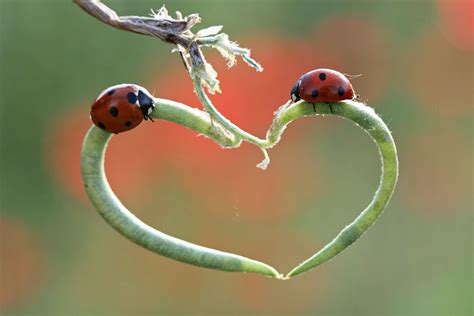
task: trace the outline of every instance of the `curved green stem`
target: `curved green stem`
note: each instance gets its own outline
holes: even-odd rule
[[[316,114],[313,110],[312,105],[305,102],[299,102],[291,106],[284,105],[277,113],[267,136],[268,145],[272,146],[278,142],[286,126],[297,118],[310,115],[331,114],[350,120],[367,132],[376,143],[381,158],[382,172],[378,188],[371,202],[352,223],[347,226],[329,243],[314,255],[303,262],[287,274],[285,278],[290,278],[303,273],[331,259],[356,241],[379,217],[387,205],[393,193],[398,177],[398,162],[397,153],[394,141],[388,128],[379,116],[375,113],[373,109],[359,102],[349,100],[331,104],[334,113],[331,113],[329,106],[325,103],[315,104]]]
[[[239,139],[220,124],[211,120],[210,115],[200,110],[181,103],[165,99],[155,98],[154,102],[157,109],[151,113],[151,118],[162,119],[176,123],[194,130],[210,138],[223,147],[238,147],[241,143],[241,139]]]
[[[179,261],[199,266],[218,270],[234,272],[255,272],[269,277],[280,278],[280,274],[272,267],[264,263],[241,256],[204,247],[181,240],[158,231],[142,222],[124,206],[112,191],[107,181],[104,170],[104,156],[107,145],[112,135],[92,125],[84,140],[81,158],[81,172],[86,193],[100,214],[114,229],[133,242],[153,252]]]

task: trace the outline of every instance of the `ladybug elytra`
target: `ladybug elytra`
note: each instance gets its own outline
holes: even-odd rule
[[[308,72],[301,76],[299,80],[296,83],[291,91],[291,98],[294,103],[302,99],[303,100],[311,103],[320,102],[335,102],[348,99],[353,99],[355,96],[354,90],[348,78],[340,72],[329,69],[322,68]]]

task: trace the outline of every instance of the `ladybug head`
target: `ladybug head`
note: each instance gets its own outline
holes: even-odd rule
[[[298,80],[297,82],[292,89],[290,94],[291,98],[292,101],[295,102],[299,101],[301,99],[300,96],[299,91],[301,80]]]
[[[149,91],[144,91],[140,89],[138,93],[138,102],[141,110],[144,116],[145,120],[149,119],[153,121],[150,116],[153,111],[155,107],[154,100],[153,102],[153,97],[147,92]]]

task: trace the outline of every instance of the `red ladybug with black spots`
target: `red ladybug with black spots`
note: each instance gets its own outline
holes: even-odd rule
[[[294,103],[302,99],[303,100],[311,103],[322,102],[335,102],[348,99],[354,99],[355,95],[354,90],[348,78],[343,74],[337,71],[329,69],[321,68],[305,73],[296,83],[291,91],[291,98]]]
[[[143,119],[153,121],[150,116],[155,107],[152,95],[144,88],[134,84],[122,84],[110,87],[102,92],[97,98],[93,104],[90,113],[93,123],[100,128],[108,132],[116,134],[130,130],[136,127],[141,123]]]

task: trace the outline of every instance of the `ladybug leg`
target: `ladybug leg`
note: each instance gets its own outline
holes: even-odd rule
[[[330,102],[329,105],[330,111],[333,115],[334,112],[332,106],[332,105]]]
[[[316,113],[316,109],[314,101],[312,104],[314,112]]]

